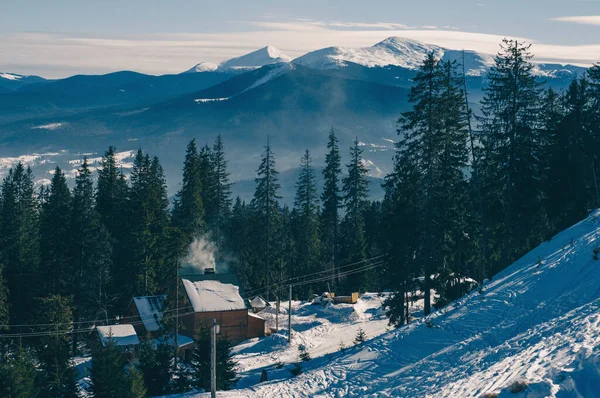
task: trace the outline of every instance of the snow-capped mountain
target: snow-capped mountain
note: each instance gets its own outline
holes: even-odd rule
[[[23,75],[14,73],[4,72],[0,72],[0,88],[3,88],[7,91],[12,91],[29,84],[42,82],[46,80],[38,76],[30,75]]]
[[[281,63],[288,63],[293,59],[273,46],[267,46],[250,53],[224,61],[217,65],[209,62],[202,62],[196,65],[184,73],[214,71],[238,71],[242,72],[259,68],[267,65]]]
[[[360,48],[330,47],[314,51],[295,59],[294,63],[313,69],[337,69],[345,66],[350,62],[369,67],[384,66],[392,65],[412,69],[418,68],[422,61],[428,53],[433,51],[436,56],[442,56],[444,51],[441,47],[427,44],[414,40],[397,37],[390,37],[370,47]]]
[[[207,62],[200,62],[193,67],[182,73],[194,73],[217,71],[219,65],[215,63]]]

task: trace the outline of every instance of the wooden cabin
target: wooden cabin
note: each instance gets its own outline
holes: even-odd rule
[[[98,326],[97,330],[101,344],[106,347],[111,341],[121,349],[122,356],[128,359],[134,358],[135,354],[136,348],[140,343],[140,341],[133,326],[129,324],[124,324],[120,325]]]
[[[210,274],[182,276],[181,281],[179,306],[183,328],[181,333],[193,338],[203,324],[207,326],[211,325],[214,318],[220,327],[220,334],[228,339],[234,344],[246,339],[265,336],[266,322],[265,320],[253,314],[249,314],[249,310],[240,293],[239,284],[230,283],[238,279],[231,274]]]
[[[128,307],[124,318],[126,322],[132,324],[137,334],[142,337],[158,332],[162,329],[162,324],[163,310],[167,297],[166,295],[161,295],[157,296],[146,296],[134,297],[131,301]]]

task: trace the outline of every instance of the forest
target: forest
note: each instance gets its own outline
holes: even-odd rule
[[[198,344],[190,370],[171,369],[172,353],[167,347],[145,345],[137,363],[125,366],[114,347],[100,347],[94,343],[94,326],[116,323],[133,296],[171,294],[176,284],[176,269],[182,264],[193,240],[203,238],[215,243],[217,261],[226,261],[247,291],[273,301],[276,296],[287,300],[287,287],[294,284],[294,299],[307,299],[328,289],[339,293],[393,291],[385,306],[392,326],[408,324],[411,292],[423,291],[426,315],[469,292],[468,280],[483,282],[544,241],[600,206],[598,181],[600,144],[600,63],[574,79],[563,93],[546,87],[536,70],[529,44],[505,38],[488,77],[483,99],[478,105],[469,102],[463,67],[457,61],[442,61],[429,54],[414,77],[409,99],[412,108],[398,117],[393,170],[384,180],[385,198],[379,202],[369,199],[368,171],[358,137],[350,148],[340,148],[334,126],[323,144],[327,151],[322,171],[314,165],[308,149],[299,158],[300,171],[293,206],[281,205],[276,157],[267,138],[256,173],[254,197],[248,202],[232,197],[225,144],[219,135],[212,146],[198,147],[194,139],[188,144],[183,161],[181,190],[170,200],[160,159],[139,149],[130,174],[125,175],[116,158],[117,149],[109,146],[98,166],[82,160],[72,189],[63,170],[55,168],[50,186],[35,187],[32,171],[21,163],[9,170],[2,182],[0,201],[0,397],[79,397],[73,358],[92,351],[93,363],[91,394],[98,397],[140,397],[206,387],[206,344]],[[233,387],[235,380],[234,364],[229,357],[229,345],[225,339],[219,352],[224,371],[222,390]],[[316,172],[323,172],[324,187],[317,187]]]

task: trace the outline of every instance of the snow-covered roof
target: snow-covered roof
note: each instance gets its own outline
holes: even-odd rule
[[[125,324],[121,325],[99,326],[98,325],[97,330],[103,346],[106,346],[110,340],[114,341],[116,345],[121,346],[136,345],[140,343],[140,342],[133,326],[129,324]]]
[[[251,312],[249,312],[248,315],[250,317],[256,318],[262,320],[262,321],[266,321],[265,318],[262,317]]]
[[[257,308],[263,308],[267,306],[267,302],[261,297],[260,296],[256,296],[255,298],[251,300],[251,303],[252,307]]]
[[[214,280],[205,280],[193,282],[186,279],[182,279],[183,284],[191,304],[194,312],[200,312],[223,311],[247,309],[244,301],[240,295],[238,286],[221,282]]]
[[[166,295],[162,295],[158,296],[149,296],[135,297],[133,299],[145,328],[149,332],[160,330],[161,326],[160,322],[164,314],[162,314],[164,301],[166,300]]]

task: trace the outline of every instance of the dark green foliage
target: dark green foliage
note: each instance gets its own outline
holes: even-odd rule
[[[195,387],[209,391],[211,387],[210,378],[211,328],[203,324],[199,330],[197,335],[195,341],[192,363],[194,370],[193,378]],[[222,336],[217,336],[216,357],[216,386],[217,390],[230,390],[236,383],[235,368],[237,364],[231,357],[231,345],[228,339]]]
[[[19,163],[14,169],[10,169],[3,181],[0,199],[0,255],[4,267],[5,279],[9,295],[10,320],[15,324],[25,324],[28,314],[32,314],[34,299],[41,283],[38,277],[39,265],[39,203],[34,194],[33,175],[30,169]]]
[[[205,212],[203,200],[203,185],[202,176],[200,170],[200,160],[196,145],[193,139],[187,147],[183,170],[183,178],[182,187],[175,197],[173,211],[173,224],[184,232],[187,238],[189,244],[195,238],[200,236],[205,230]]]
[[[125,365],[121,357],[121,350],[110,338],[105,348],[99,342],[92,353],[91,383],[93,396],[97,398],[119,398],[125,395],[127,388],[127,384],[124,367]]]
[[[319,201],[314,172],[312,168],[310,154],[307,149],[301,160],[301,169],[296,186],[296,192],[292,225],[295,249],[295,257],[293,260],[293,273],[289,276],[312,274],[320,270],[321,248],[319,236]]]
[[[341,206],[340,178],[341,172],[341,158],[339,153],[338,140],[332,127],[329,136],[327,146],[328,151],[325,158],[325,166],[323,170],[324,184],[321,196],[322,206],[320,227],[323,257],[329,269],[336,275],[335,267],[338,256],[339,234],[339,210]],[[332,281],[337,281],[337,277],[332,277]]]
[[[147,340],[141,345],[138,356],[139,364],[139,369],[143,375],[144,383],[150,396],[164,395],[168,393],[168,388],[170,383],[172,367],[171,362],[173,355],[173,348],[172,344],[162,343],[155,344],[152,340]]]
[[[210,161],[210,169],[207,193],[208,198],[206,212],[209,227],[213,234],[213,238],[217,242],[218,246],[222,246],[228,218],[231,208],[231,184],[229,180],[229,173],[227,169],[227,161],[225,157],[224,144],[220,134],[215,141],[212,149]]]
[[[0,396],[12,398],[31,398],[44,397],[40,392],[38,377],[36,369],[31,358],[22,347],[18,347],[15,351],[4,355],[0,363]]]
[[[54,171],[50,187],[43,199],[40,221],[40,265],[43,275],[44,291],[48,294],[69,294],[70,271],[69,266],[71,262],[70,253],[70,230],[72,211],[72,202],[71,193],[68,187],[66,178],[61,169],[57,166]]]
[[[299,345],[298,348],[298,355],[300,360],[304,362],[310,361],[311,359],[310,353],[308,351],[304,345]]]
[[[365,332],[360,326],[355,337],[354,342],[355,345],[359,345],[363,343],[367,340],[367,336]]]
[[[345,264],[361,262],[366,259],[366,249],[365,226],[363,212],[367,206],[368,190],[368,183],[366,176],[368,171],[363,162],[362,155],[362,150],[359,145],[358,139],[355,139],[350,149],[350,160],[347,166],[347,174],[342,180],[343,203],[346,213],[341,225],[341,242],[340,253],[342,253],[341,262]],[[371,272],[367,271],[347,276],[344,283],[346,291],[350,292],[367,289],[372,281]],[[358,263],[355,268],[361,267]],[[353,270],[348,268],[344,271]]]
[[[261,162],[257,170],[256,187],[251,204],[254,229],[254,257],[250,260],[253,264],[254,268],[251,278],[251,283],[255,286],[267,286],[278,279],[275,270],[278,262],[274,255],[277,245],[276,239],[281,220],[278,199],[280,199],[278,192],[280,185],[278,181],[278,172],[275,165],[275,159],[269,141],[261,157]],[[265,299],[269,300],[269,294],[267,290]]]
[[[77,373],[70,361],[69,332],[73,318],[70,299],[56,295],[38,300],[36,322],[42,324],[52,324],[54,325],[36,331],[51,333],[35,341],[37,355],[40,365],[42,384],[41,390],[45,397],[64,398],[74,398],[79,396],[76,381]]]

